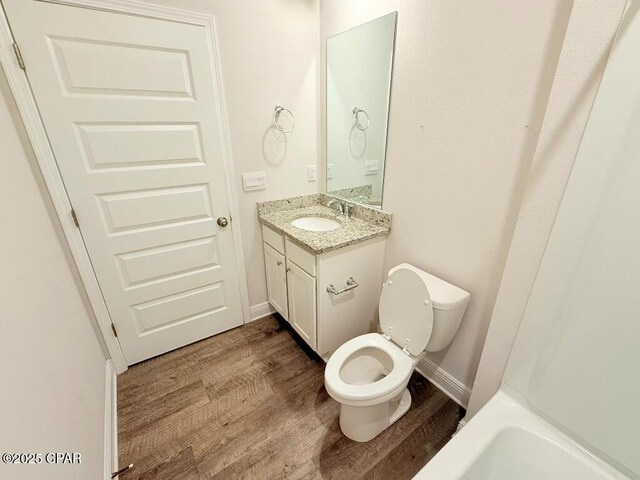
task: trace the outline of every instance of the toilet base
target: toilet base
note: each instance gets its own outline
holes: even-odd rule
[[[380,433],[393,424],[409,410],[411,403],[411,396],[409,391],[405,388],[400,395],[389,401],[377,405],[365,406],[354,406],[342,404],[340,414],[340,426],[343,433],[349,438],[358,442],[365,442],[374,438]]]
[[[411,395],[408,389],[405,388],[400,398],[397,402],[397,406],[390,417],[390,421],[389,426],[396,422],[400,418],[408,411],[411,405]]]

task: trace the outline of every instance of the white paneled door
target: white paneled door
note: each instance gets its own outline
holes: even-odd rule
[[[240,286],[231,227],[228,200],[228,177],[223,159],[224,140],[214,74],[209,33],[206,27],[93,9],[28,0],[3,0],[49,140],[66,188],[80,224],[81,232],[128,365],[243,324]]]

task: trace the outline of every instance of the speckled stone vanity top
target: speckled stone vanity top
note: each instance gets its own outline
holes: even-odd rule
[[[258,216],[261,223],[285,235],[295,242],[317,254],[323,253],[381,236],[390,234],[392,215],[383,211],[359,205],[354,205],[351,217],[342,216],[335,210],[324,205],[333,197],[324,194],[314,194],[299,197],[260,203],[258,205]],[[305,230],[292,226],[291,222],[296,218],[315,216],[330,218],[342,224],[338,229],[328,231],[318,232]]]

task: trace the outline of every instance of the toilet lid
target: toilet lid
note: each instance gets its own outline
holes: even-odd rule
[[[430,294],[424,281],[418,273],[408,268],[396,268],[391,271],[385,283],[380,297],[379,308],[380,326],[384,335],[388,335],[391,328],[391,340],[402,348],[406,348],[413,355],[417,355],[424,351],[431,336],[433,325],[433,311]]]

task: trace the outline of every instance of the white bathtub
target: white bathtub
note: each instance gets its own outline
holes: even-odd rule
[[[617,480],[629,478],[594,456],[566,435],[501,390],[490,401],[414,478],[414,480],[604,480]]]

